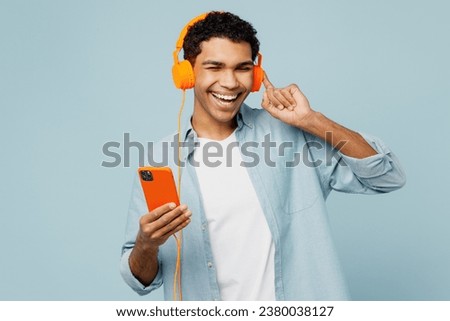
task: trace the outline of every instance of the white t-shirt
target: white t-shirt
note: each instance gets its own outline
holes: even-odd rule
[[[194,160],[200,164],[196,169],[202,195],[216,270],[222,300],[275,300],[274,267],[274,245],[270,231],[259,201],[246,169],[240,165],[242,159],[236,138],[234,133],[223,141],[215,141],[199,137],[200,145],[194,152]]]

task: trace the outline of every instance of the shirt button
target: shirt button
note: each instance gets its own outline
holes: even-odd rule
[[[206,224],[202,224],[202,225],[201,227],[204,232],[206,229]]]
[[[208,264],[207,264],[209,268],[212,268],[213,266],[212,262],[208,262]]]

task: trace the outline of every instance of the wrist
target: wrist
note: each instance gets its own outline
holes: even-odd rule
[[[143,262],[147,262],[155,260],[157,260],[159,249],[159,247],[155,247],[146,245],[142,246],[141,244],[137,243],[136,243],[131,252],[129,258],[130,268],[131,266],[133,271],[139,271],[141,266],[144,264],[145,265]]]
[[[151,243],[149,240],[144,237],[139,233],[137,239],[136,237],[136,242],[133,250],[134,250],[139,253],[147,256],[150,255],[157,255],[159,250],[159,246]]]
[[[158,266],[157,251],[153,254],[142,252],[140,252],[140,248],[134,247],[129,256],[128,261],[129,267],[132,274],[141,284],[145,286],[149,286],[154,278],[158,270]]]
[[[320,123],[320,119],[323,118],[323,114],[320,113],[311,109],[308,113],[301,117],[301,118],[298,123],[297,127],[310,133],[315,131],[314,128],[316,128]]]

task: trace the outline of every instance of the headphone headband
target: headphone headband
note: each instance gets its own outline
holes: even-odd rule
[[[176,47],[173,53],[174,64],[178,64],[179,62],[178,57],[179,53],[183,47],[184,39],[190,27],[199,21],[204,20],[208,14],[209,13],[204,13],[189,21],[182,30],[176,43]]]
[[[204,13],[194,18],[187,23],[181,32],[178,39],[176,43],[176,48],[179,50],[181,50],[183,46],[184,40],[185,37],[189,28],[193,25],[199,21],[204,20],[209,13]]]

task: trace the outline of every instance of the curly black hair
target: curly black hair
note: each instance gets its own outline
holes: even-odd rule
[[[250,44],[252,53],[252,60],[255,60],[258,53],[260,43],[256,36],[257,32],[249,22],[243,20],[238,16],[228,12],[223,12],[211,11],[204,19],[197,22],[190,27],[189,27],[183,43],[184,59],[189,61],[194,65],[196,57],[201,53],[201,43],[215,37],[229,39],[234,42],[246,42]]]

